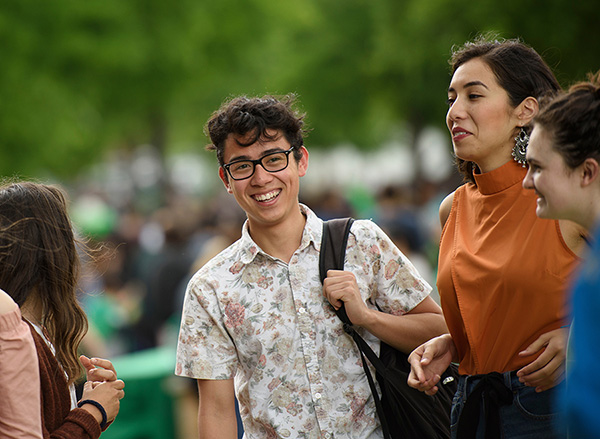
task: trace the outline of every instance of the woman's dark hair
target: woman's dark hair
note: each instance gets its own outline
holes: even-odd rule
[[[534,119],[534,127],[539,125],[552,134],[554,140],[552,146],[564,158],[566,165],[573,169],[579,166],[588,158],[594,158],[600,162],[600,71],[595,74],[589,74],[589,82],[580,82],[572,86],[567,93],[562,93],[545,103],[540,112]]]
[[[300,113],[292,107],[297,97],[293,94],[289,94],[280,98],[269,96],[249,98],[245,96],[237,97],[225,102],[211,117],[206,124],[205,131],[210,138],[212,143],[207,146],[207,150],[216,150],[219,164],[224,165],[224,152],[225,142],[229,134],[233,134],[243,136],[249,133],[253,133],[252,138],[240,146],[249,146],[260,139],[275,140],[273,136],[269,134],[267,130],[280,130],[284,135],[286,139],[294,149],[294,157],[299,161],[302,155],[299,149],[303,144],[303,138],[307,131],[303,128],[305,115]]]
[[[30,182],[0,183],[0,287],[10,295],[20,307],[34,303],[42,309],[42,321],[38,322],[46,330],[55,350],[57,359],[67,375],[69,384],[80,377],[81,371],[77,349],[87,330],[87,317],[76,299],[76,287],[78,279],[79,261],[74,234],[67,212],[66,201],[62,191],[56,187]]]
[[[555,93],[560,90],[560,86],[552,71],[541,57],[535,50],[518,39],[495,39],[490,35],[482,35],[473,40],[459,47],[453,47],[450,62],[452,76],[460,66],[473,59],[480,59],[488,65],[494,74],[499,84],[507,93],[512,106],[516,107],[525,99],[530,96],[539,99],[546,95]],[[457,166],[466,181],[475,183],[473,173],[475,164],[456,157]]]

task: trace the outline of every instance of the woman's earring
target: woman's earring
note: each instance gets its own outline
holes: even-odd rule
[[[529,136],[522,126],[519,133],[515,139],[515,145],[512,150],[513,159],[524,167],[526,166],[526,152],[529,141]]]

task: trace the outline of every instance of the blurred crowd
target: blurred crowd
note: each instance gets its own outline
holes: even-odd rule
[[[134,181],[128,184],[123,180],[116,194],[113,190],[115,181],[102,184],[80,184],[77,189],[69,189],[72,219],[83,237],[90,239],[97,252],[83,258],[87,261],[81,287],[81,301],[90,319],[90,330],[84,345],[93,355],[111,357],[168,344],[175,344],[185,289],[192,274],[208,260],[241,236],[245,214],[223,188],[216,187],[207,195],[186,191],[164,178],[152,178],[144,185]],[[444,194],[448,193],[453,182],[434,183],[423,182],[418,185],[388,185],[374,192],[366,188],[326,188],[319,193],[300,194],[301,202],[305,202],[323,219],[346,216],[373,219],[395,242],[434,288],[433,297],[438,301],[435,285],[435,273],[439,233],[438,206]],[[125,174],[134,175],[136,162],[132,161],[130,171],[124,170]]]

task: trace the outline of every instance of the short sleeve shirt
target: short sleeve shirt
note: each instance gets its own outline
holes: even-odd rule
[[[323,294],[318,265],[323,222],[306,206],[300,205],[307,219],[300,246],[287,264],[266,254],[252,241],[245,223],[240,239],[210,261],[194,275],[187,288],[177,350],[176,374],[199,379],[234,379],[246,438],[381,438],[382,434],[371,393],[357,349]],[[395,315],[402,315],[410,311],[428,295],[431,289],[408,260],[374,222],[358,219],[353,224],[349,238],[344,269],[355,274],[363,298],[368,306]],[[379,341],[369,333],[359,328],[361,334],[375,351],[379,352]]]

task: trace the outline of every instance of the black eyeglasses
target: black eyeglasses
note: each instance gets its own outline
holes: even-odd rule
[[[270,153],[265,155],[259,159],[255,160],[239,160],[223,165],[223,168],[228,172],[232,179],[237,180],[243,180],[251,177],[255,171],[256,165],[260,164],[265,170],[271,173],[277,172],[286,169],[289,163],[289,154],[296,148],[292,146],[289,150]]]

